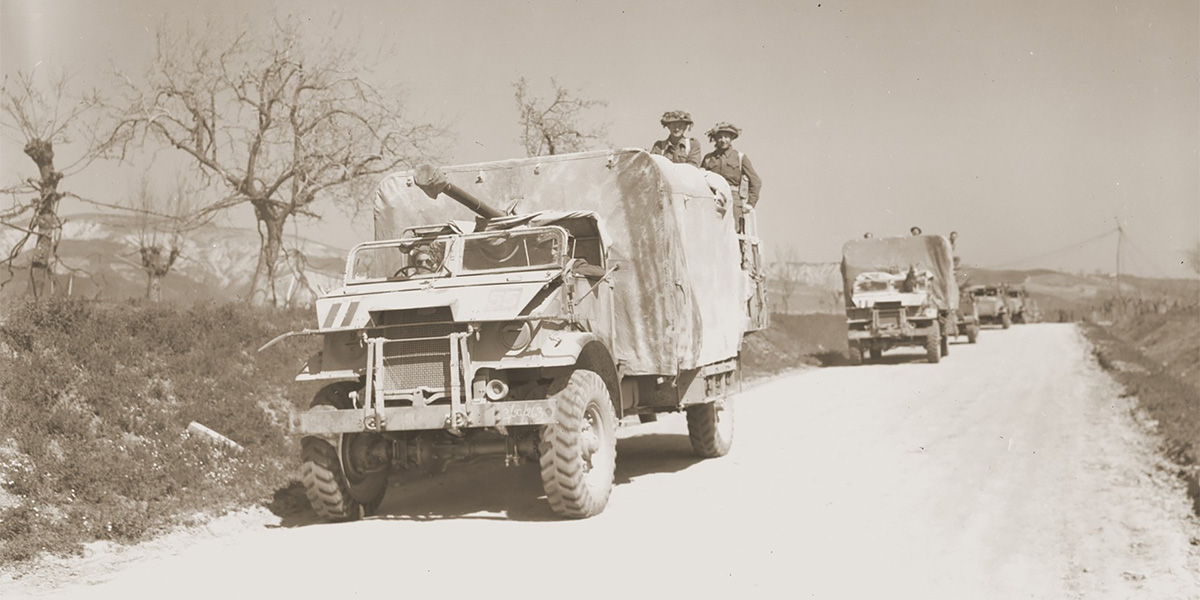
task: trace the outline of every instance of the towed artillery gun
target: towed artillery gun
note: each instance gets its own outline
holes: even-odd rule
[[[959,300],[959,308],[956,312],[957,322],[957,330],[959,335],[966,335],[968,343],[975,344],[977,341],[980,330],[980,325],[978,309],[974,297],[965,289],[960,289]]]
[[[852,240],[844,244],[842,268],[848,331],[848,357],[851,364],[862,364],[865,357],[876,361],[888,349],[905,346],[924,346],[929,363],[936,363],[949,352],[949,336],[958,335],[959,294],[954,276],[950,244],[945,237],[933,235]]]
[[[744,335],[767,326],[764,279],[758,265],[757,239],[735,233],[727,183],[706,178],[704,171],[635,149],[541,157],[436,169],[428,166],[384,178],[376,192],[375,240],[354,246],[348,257],[344,285],[316,300],[319,328],[282,335],[322,335],[323,349],[309,360],[296,380],[329,382],[316,395],[309,410],[291,415],[292,432],[302,435],[302,472],[306,493],[316,513],[329,520],[357,519],[379,508],[391,473],[412,468],[438,472],[455,461],[482,456],[503,456],[507,465],[538,463],[545,494],[554,513],[571,518],[590,517],[605,509],[613,484],[617,425],[623,417],[637,415],[648,420],[660,412],[685,411],[693,451],[706,458],[725,455],[733,442],[733,397],[740,389],[740,349]],[[444,194],[460,204],[435,201]],[[488,202],[514,207],[503,211]]]

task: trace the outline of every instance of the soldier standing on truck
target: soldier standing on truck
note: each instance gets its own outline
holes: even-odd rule
[[[707,154],[701,163],[702,168],[721,175],[729,184],[734,197],[734,215],[738,234],[744,232],[743,215],[753,209],[758,201],[761,184],[761,180],[747,157],[732,147],[733,140],[740,136],[740,129],[728,122],[719,122],[706,133],[716,147],[714,151]],[[743,179],[747,182],[744,192],[742,184]]]
[[[651,153],[664,156],[675,163],[688,164],[696,167],[700,167],[701,153],[700,143],[694,138],[687,137],[686,134],[693,124],[690,113],[683,111],[666,111],[660,120],[661,125],[669,130],[668,139],[656,141],[652,146]]]

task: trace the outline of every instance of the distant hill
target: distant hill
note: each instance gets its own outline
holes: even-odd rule
[[[66,217],[58,255],[66,268],[60,269],[56,293],[112,300],[146,297],[147,276],[141,268],[137,244],[139,229],[137,219],[121,215],[89,214]],[[199,301],[237,301],[247,293],[259,254],[259,235],[255,230],[208,225],[186,234],[180,256],[171,271],[162,281],[163,300],[187,303]],[[347,250],[288,235],[284,247],[303,255],[299,270],[290,265],[281,266],[277,285],[281,295],[291,293],[292,303],[300,305],[309,304],[320,289],[330,289],[340,284]],[[0,290],[0,300],[25,295],[29,270],[22,268],[10,273],[0,268],[0,281],[11,278]],[[19,231],[0,231],[0,248],[9,249],[19,237]]]

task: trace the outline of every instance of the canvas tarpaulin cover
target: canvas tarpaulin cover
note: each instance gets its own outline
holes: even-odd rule
[[[513,204],[517,215],[539,211],[595,211],[610,239],[609,259],[621,265],[614,275],[615,338],[612,350],[628,375],[670,375],[736,356],[746,327],[746,278],[740,267],[740,253],[730,211],[718,193],[729,194],[728,189],[713,189],[702,170],[634,149],[537,157],[441,168],[447,180],[501,211]],[[378,187],[375,210],[375,239],[399,238],[407,227],[473,219],[474,213],[444,195],[432,200],[413,182],[411,172],[388,175]]]
[[[853,308],[853,285],[857,276],[863,273],[880,272],[904,275],[911,267],[918,271],[926,270],[934,274],[930,289],[930,300],[939,310],[957,310],[960,297],[955,279],[951,247],[946,237],[935,235],[918,236],[877,238],[848,241],[844,244],[842,267],[845,300],[847,308]]]

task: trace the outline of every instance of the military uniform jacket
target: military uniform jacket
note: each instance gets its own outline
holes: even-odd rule
[[[699,167],[701,159],[701,150],[700,143],[694,138],[682,138],[678,143],[671,143],[669,139],[656,141],[651,150],[651,154],[656,154],[664,156],[675,163],[684,163]]]
[[[732,191],[740,196],[739,192],[743,176],[748,180],[747,193],[744,199],[745,204],[753,207],[757,203],[761,186],[761,180],[754,169],[748,157],[731,147],[728,151],[715,150],[706,155],[701,164],[703,168],[721,175],[729,184]]]

